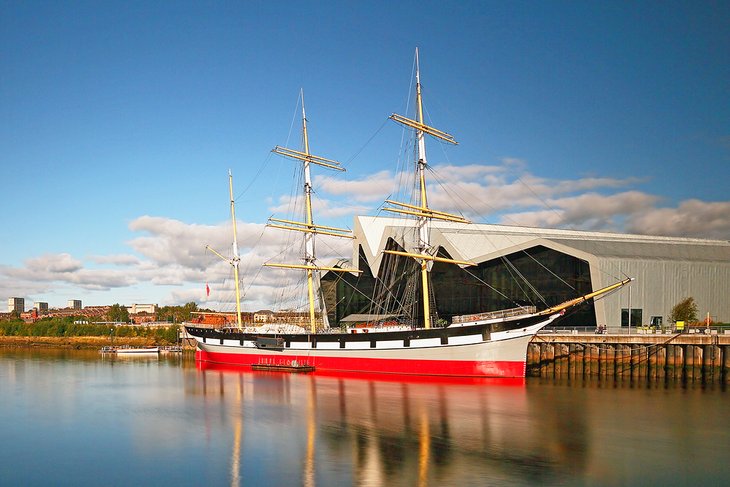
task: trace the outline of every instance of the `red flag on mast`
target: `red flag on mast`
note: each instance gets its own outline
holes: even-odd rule
[[[208,285],[208,283],[206,283],[206,296],[209,297],[210,293],[210,289]]]

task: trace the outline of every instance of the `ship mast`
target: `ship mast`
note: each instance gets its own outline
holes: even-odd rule
[[[304,177],[305,221],[301,222],[271,218],[269,220],[268,226],[281,229],[299,231],[304,233],[304,247],[303,264],[284,264],[266,263],[267,266],[295,269],[303,269],[307,271],[307,282],[309,309],[310,327],[311,333],[316,333],[315,291],[315,284],[320,297],[322,318],[326,321],[326,312],[319,284],[319,271],[348,272],[362,272],[355,269],[350,269],[318,266],[316,262],[315,247],[315,234],[321,234],[346,238],[354,238],[349,234],[349,230],[314,224],[311,196],[312,190],[310,167],[313,164],[335,170],[345,171],[340,162],[320,157],[310,153],[303,90],[301,94],[302,104],[302,124],[303,152],[278,146],[271,151],[277,154],[301,161],[303,165]]]
[[[242,329],[242,322],[240,296],[239,269],[240,258],[237,240],[237,231],[235,213],[235,203],[233,193],[232,173],[229,169],[229,183],[230,205],[232,224],[233,237],[232,252],[233,257],[231,259],[227,259],[208,245],[206,245],[206,250],[209,250],[232,266],[234,271],[235,288],[236,296],[236,304],[237,326],[239,330]]]
[[[428,274],[434,261],[463,265],[477,265],[471,262],[461,261],[435,256],[437,250],[431,247],[429,232],[429,222],[434,219],[466,224],[471,222],[460,216],[430,209],[427,202],[426,182],[425,175],[427,165],[425,139],[426,134],[446,142],[456,145],[457,143],[453,136],[447,133],[426,125],[424,121],[418,50],[416,48],[416,110],[417,120],[410,119],[397,114],[391,114],[390,119],[415,130],[417,143],[417,155],[416,168],[419,185],[418,205],[413,205],[386,199],[387,204],[392,205],[382,208],[388,211],[417,217],[418,243],[415,253],[386,250],[386,253],[416,258],[420,263],[421,269],[422,292],[424,321],[424,328],[431,328],[431,317],[429,293],[429,278]]]

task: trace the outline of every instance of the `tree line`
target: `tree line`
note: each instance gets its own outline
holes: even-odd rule
[[[180,306],[166,306],[158,308],[156,314],[156,321],[163,322],[179,323],[190,320],[193,312],[200,311],[210,311],[208,310],[200,310],[196,302],[190,302]],[[117,303],[111,306],[107,314],[108,321],[126,323],[130,321],[130,316],[126,307]]]
[[[138,337],[151,338],[157,343],[165,343],[172,344],[177,342],[179,326],[175,325],[160,327],[132,326],[123,325],[113,326],[97,323],[80,323],[74,322],[87,318],[75,317],[58,317],[56,318],[44,318],[32,323],[26,323],[20,319],[13,319],[0,322],[0,336],[47,337],[73,337],[96,336],[123,337]]]

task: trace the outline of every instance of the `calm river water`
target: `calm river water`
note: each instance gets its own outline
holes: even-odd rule
[[[423,381],[376,377],[352,377],[198,369],[191,357],[109,359],[94,351],[0,350],[0,485],[174,485],[331,486],[358,485],[386,486],[657,485],[730,485],[730,393],[719,386],[601,383],[596,381],[567,384],[536,380],[488,381]]]

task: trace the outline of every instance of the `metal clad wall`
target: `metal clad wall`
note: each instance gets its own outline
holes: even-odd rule
[[[637,280],[631,284],[631,309],[643,309],[643,325],[648,325],[651,316],[662,316],[666,324],[671,310],[678,302],[687,297],[693,297],[698,307],[698,318],[703,319],[708,311],[714,321],[730,323],[730,263],[718,262],[697,262],[631,259],[612,259],[604,258],[599,260],[599,267],[608,274],[616,274],[617,270]],[[597,317],[599,323],[605,323],[609,326],[620,326],[621,310],[629,307],[628,290],[622,290],[606,298],[604,302],[606,317]]]

